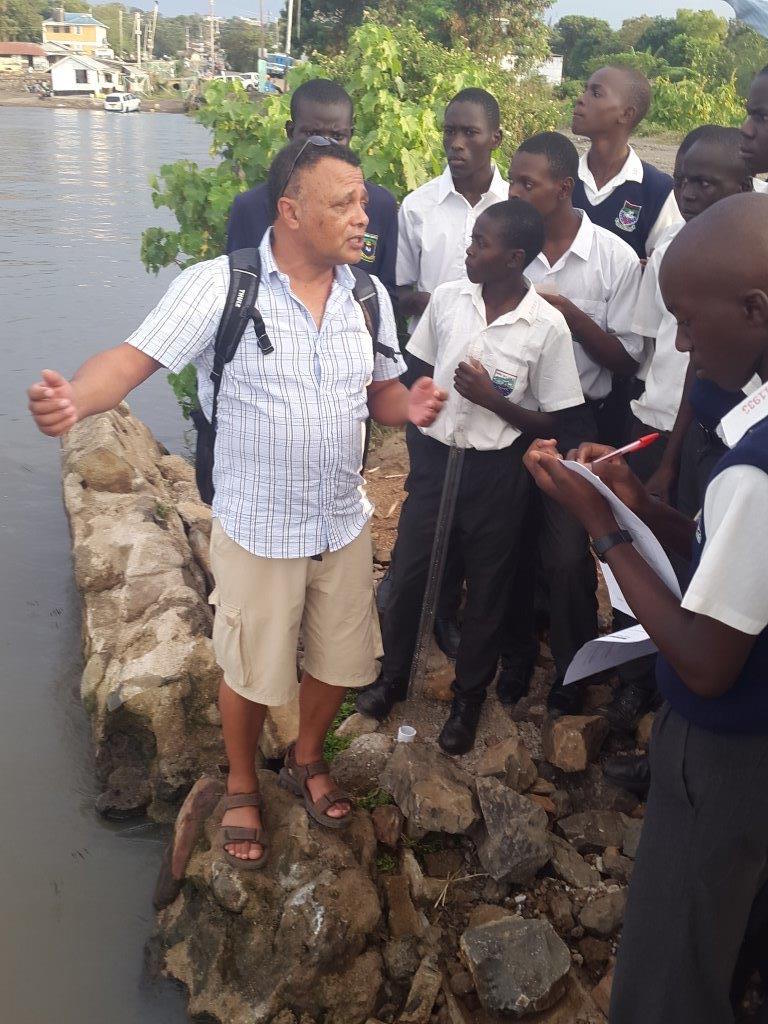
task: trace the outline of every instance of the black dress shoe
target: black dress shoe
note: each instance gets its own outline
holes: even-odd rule
[[[583,707],[583,694],[577,685],[564,686],[561,679],[556,679],[549,692],[546,703],[547,710],[551,718],[555,718],[568,715],[579,715]]]
[[[461,637],[461,631],[457,621],[453,618],[436,618],[434,625],[434,635],[438,646],[443,653],[451,660],[456,660]]]
[[[406,700],[408,689],[408,681],[388,681],[381,674],[376,681],[358,694],[356,701],[356,708],[359,713],[380,720],[387,717],[395,703]]]
[[[464,754],[472,749],[482,708],[482,702],[470,701],[454,696],[450,715],[443,728],[438,738],[439,745],[445,752],[454,755]]]
[[[600,709],[599,713],[605,717],[613,729],[621,733],[630,734],[634,732],[639,718],[650,709],[654,701],[656,691],[631,683],[627,683],[619,686],[609,704]]]
[[[626,756],[609,758],[604,762],[603,771],[605,778],[614,785],[633,793],[645,801],[650,787],[650,765],[648,756],[644,754],[634,754]]]
[[[516,704],[518,700],[527,695],[535,666],[535,661],[523,663],[509,663],[503,666],[498,678],[496,685],[497,698],[502,705],[509,706]]]

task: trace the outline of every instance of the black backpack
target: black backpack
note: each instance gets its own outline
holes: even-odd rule
[[[214,385],[211,421],[207,419],[200,408],[193,410],[191,416],[197,431],[195,466],[197,484],[201,497],[206,503],[211,504],[214,496],[213,475],[214,453],[217,424],[218,395],[224,368],[234,357],[249,320],[253,323],[260,351],[266,356],[275,351],[257,304],[261,273],[260,254],[256,248],[244,248],[229,254],[230,281],[225,307],[218,328],[214,348],[214,363],[210,378]],[[394,349],[379,342],[380,312],[378,293],[369,273],[356,266],[349,266],[355,278],[353,294],[363,313],[367,329],[371,336],[374,352],[395,360]],[[370,420],[366,426],[363,464],[368,450]]]

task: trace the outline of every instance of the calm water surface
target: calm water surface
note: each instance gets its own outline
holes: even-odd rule
[[[123,340],[168,286],[173,271],[147,276],[139,260],[140,233],[145,226],[173,224],[168,211],[154,211],[147,180],[163,164],[183,157],[209,164],[207,130],[179,114],[114,115],[100,112],[44,109],[0,108],[0,659],[0,1018],[10,1024],[179,1024],[186,1019],[180,993],[166,983],[152,983],[143,970],[143,945],[154,923],[150,899],[161,850],[161,838],[151,830],[106,827],[93,813],[95,791],[87,724],[77,696],[81,668],[79,600],[72,581],[68,528],[61,500],[58,443],[37,433],[26,410],[25,389],[45,366],[70,374],[90,353]],[[131,400],[133,409],[172,451],[184,445],[182,422],[164,378],[148,380]]]

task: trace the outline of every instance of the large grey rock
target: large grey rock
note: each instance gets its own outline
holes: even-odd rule
[[[81,696],[90,721],[99,779],[110,790],[100,802],[100,809],[115,814],[148,802],[148,814],[158,820],[171,820],[176,806],[199,775],[213,770],[224,757],[215,704],[221,673],[214,659],[210,637],[212,620],[206,576],[190,547],[186,523],[194,521],[201,530],[210,522],[210,509],[199,500],[193,480],[193,470],[181,460],[166,455],[144,425],[131,416],[127,406],[83,421],[67,434],[61,446],[64,501],[71,528],[75,581],[82,597],[85,670],[81,681]],[[125,772],[142,781],[130,794]]]
[[[479,810],[472,789],[472,779],[446,757],[426,745],[417,742],[409,744],[398,743],[381,777],[380,786],[390,793],[408,821],[409,833],[417,837],[431,831],[458,834],[465,833],[480,820]]]
[[[312,824],[299,802],[279,787],[272,772],[259,772],[271,847],[269,863],[259,872],[238,872],[224,863],[214,841],[224,805],[220,801],[208,817],[183,874],[181,892],[159,915],[157,944],[164,973],[184,984],[189,994],[189,1015],[221,1024],[266,1024],[285,1009],[340,1024],[361,1024],[373,1015],[384,978],[377,938],[382,912],[372,875],[376,845],[368,815],[356,811],[350,828],[338,834]]]
[[[641,836],[643,823],[642,819],[626,819],[622,844],[622,851],[625,856],[634,859],[636,856]]]
[[[602,938],[608,938],[615,932],[622,923],[626,904],[626,890],[619,890],[596,898],[585,905],[579,915],[579,922],[588,931]]]
[[[552,866],[556,874],[567,883],[576,888],[590,888],[598,886],[600,882],[600,873],[586,861],[575,848],[558,836],[554,835],[551,837],[552,847]]]
[[[485,870],[498,882],[525,884],[531,881],[539,870],[550,860],[552,848],[547,828],[547,813],[531,801],[512,790],[494,778],[479,778],[477,782],[477,795],[483,817],[483,824],[474,833],[478,857]]]
[[[362,796],[381,787],[380,780],[394,746],[392,738],[382,733],[362,734],[353,740],[348,748],[336,755],[331,766],[331,773],[338,784],[355,796]]]
[[[571,965],[569,950],[546,919],[527,920],[519,917],[513,917],[466,930],[460,939],[460,949],[474,980],[478,996],[483,1007],[490,1012],[512,1014],[519,1017],[545,1010],[554,1005],[565,992],[565,979]]]
[[[591,810],[574,814],[558,821],[557,826],[566,840],[579,851],[591,848],[621,847],[624,841],[626,827],[628,820],[624,814],[614,811],[601,811]]]

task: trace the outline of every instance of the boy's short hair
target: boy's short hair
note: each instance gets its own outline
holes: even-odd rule
[[[542,251],[545,239],[544,223],[542,217],[532,205],[517,197],[491,205],[483,213],[494,221],[500,229],[505,243],[510,249],[522,249],[525,254],[525,267]]]
[[[345,105],[349,108],[351,120],[353,109],[353,101],[345,89],[338,82],[328,79],[319,78],[305,81],[292,92],[290,100],[290,115],[292,120],[296,120],[300,106],[302,102],[312,102],[324,105]]]
[[[454,104],[460,102],[473,103],[483,108],[490,127],[494,131],[499,129],[501,121],[499,104],[495,97],[489,92],[479,88],[469,87],[462,90],[452,97],[446,107],[446,111]]]
[[[633,129],[644,119],[650,109],[652,94],[650,81],[644,73],[636,68],[618,64],[610,64],[606,66],[619,72],[624,76],[626,83],[626,98],[629,104],[634,107],[636,114],[632,125]]]
[[[677,161],[683,156],[696,144],[701,142],[721,149],[733,162],[733,168],[735,172],[743,171],[745,179],[750,176],[745,162],[741,154],[741,134],[739,128],[714,125],[702,125],[688,133],[681,144],[678,152]]]
[[[523,141],[517,151],[546,156],[552,177],[556,180],[561,181],[569,177],[576,180],[578,176],[579,160],[578,152],[571,140],[561,133],[553,131],[547,131],[538,133]]]
[[[287,187],[296,183],[300,171],[311,168],[325,158],[334,158],[355,167],[361,167],[359,157],[350,148],[332,142],[325,146],[316,146],[304,138],[292,142],[279,151],[271,163],[267,178],[267,186],[271,224],[277,216],[277,206]]]

